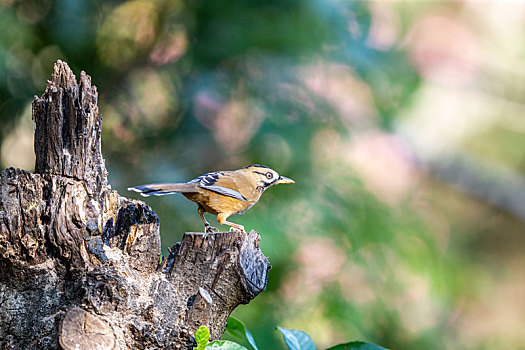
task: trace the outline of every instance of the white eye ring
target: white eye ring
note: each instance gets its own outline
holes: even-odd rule
[[[273,178],[273,174],[271,172],[267,172],[266,174],[266,178],[268,179],[272,179]]]

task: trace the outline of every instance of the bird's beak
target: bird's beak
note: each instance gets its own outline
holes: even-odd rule
[[[279,176],[281,177],[274,183],[279,184],[291,184],[295,183],[295,181],[289,178],[283,176]]]

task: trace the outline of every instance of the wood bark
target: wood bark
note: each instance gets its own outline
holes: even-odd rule
[[[259,248],[259,234],[255,232],[186,233],[181,242],[172,247],[169,257],[160,256],[159,217],[143,202],[123,197],[109,187],[100,141],[102,118],[97,105],[98,93],[89,76],[82,71],[78,84],[73,73],[65,62],[57,61],[42,98],[35,97],[33,104],[36,164],[35,173],[11,168],[0,172],[0,349],[154,349],[161,348],[190,349],[194,344],[194,332],[200,326],[207,325],[213,339],[219,339],[225,329],[228,316],[236,306],[248,302],[265,289],[270,264]]]

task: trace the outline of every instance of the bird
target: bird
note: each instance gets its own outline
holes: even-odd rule
[[[204,216],[204,212],[217,216],[217,221],[222,225],[230,225],[230,229],[243,231],[245,226],[227,221],[228,217],[234,214],[242,214],[256,204],[265,190],[277,184],[292,184],[296,181],[280,175],[274,170],[264,165],[254,164],[235,170],[210,172],[195,178],[185,183],[164,183],[141,185],[127,188],[128,190],[137,192],[146,197],[152,195],[159,196],[180,193],[198,205],[198,213],[205,225],[205,233],[209,233],[219,231],[210,225]]]

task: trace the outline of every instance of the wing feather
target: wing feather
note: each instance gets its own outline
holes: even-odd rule
[[[239,192],[235,190],[226,187],[215,185],[211,185],[207,186],[200,184],[199,183],[199,187],[209,190],[216,193],[235,198],[242,201],[247,201],[247,199]]]

